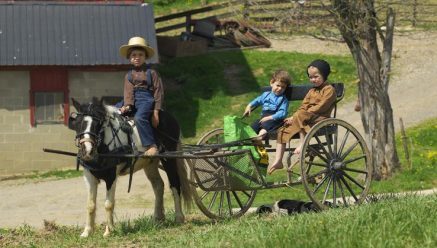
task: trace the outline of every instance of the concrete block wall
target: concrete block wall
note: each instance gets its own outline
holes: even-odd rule
[[[35,171],[43,172],[56,169],[75,168],[76,164],[75,158],[69,156],[46,153],[41,150],[44,148],[50,148],[73,152],[77,151],[74,142],[75,133],[62,124],[39,125],[31,128],[30,121],[29,98],[30,82],[28,71],[0,71],[0,177],[17,174],[29,173]],[[122,96],[123,92],[123,79],[125,72],[95,72],[69,71],[69,95],[81,102],[87,102],[91,100],[93,96],[99,97],[104,96]],[[70,111],[75,111],[74,107],[70,107]]]

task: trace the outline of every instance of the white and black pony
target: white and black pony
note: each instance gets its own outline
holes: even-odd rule
[[[163,202],[164,184],[158,170],[160,161],[169,179],[172,194],[174,199],[176,222],[184,222],[184,217],[181,204],[181,195],[184,199],[185,206],[190,207],[192,199],[186,170],[182,159],[170,158],[140,158],[124,157],[125,154],[131,154],[142,146],[135,126],[131,127],[120,117],[117,107],[106,105],[94,98],[92,102],[82,105],[73,99],[73,104],[77,111],[70,116],[69,123],[69,128],[76,131],[76,142],[79,149],[78,156],[78,163],[84,167],[84,177],[88,191],[87,216],[86,225],[81,237],[87,237],[94,230],[95,221],[97,186],[100,180],[105,181],[107,190],[105,203],[106,217],[107,222],[104,236],[108,236],[114,227],[113,218],[115,199],[116,178],[120,175],[125,175],[143,169],[153,188],[155,198],[154,219],[159,221],[164,219],[164,207]],[[179,148],[180,129],[176,119],[166,112],[160,111],[160,124],[155,133],[160,151],[175,151]],[[121,155],[117,157],[105,156],[101,154]]]

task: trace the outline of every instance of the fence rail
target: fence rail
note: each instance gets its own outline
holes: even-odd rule
[[[269,31],[286,32],[290,30],[314,29],[321,28],[316,25],[330,26],[333,27],[334,23],[333,16],[326,8],[330,7],[330,1],[324,0],[312,1],[308,0],[300,2],[291,0],[246,0],[240,1],[234,0],[200,8],[155,18],[156,28],[156,33],[161,33],[174,31],[183,29],[187,32],[191,32],[192,27],[196,21],[201,20],[209,19],[213,20],[231,17],[237,19],[243,19],[262,29],[268,29]],[[437,26],[437,0],[431,0],[426,2],[415,0],[400,0],[396,1],[375,1],[375,7],[378,11],[378,17],[382,22],[385,20],[386,10],[388,6],[394,8],[397,14],[397,26],[410,25],[414,26],[431,24]]]

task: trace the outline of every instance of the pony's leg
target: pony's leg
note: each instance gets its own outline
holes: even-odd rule
[[[181,199],[181,197],[178,191],[175,187],[171,187],[171,189],[174,201],[175,213],[175,221],[178,223],[183,223],[185,219],[182,208]]]
[[[109,236],[112,230],[114,230],[114,226],[113,215],[115,204],[115,197],[116,185],[116,181],[115,179],[111,187],[106,193],[105,207],[106,213],[106,226],[105,231],[103,235],[105,237]]]
[[[87,190],[88,190],[87,209],[87,216],[85,228],[82,234],[81,233],[81,237],[87,237],[93,232],[95,224],[96,206],[96,199],[97,193],[98,179],[93,176],[89,171],[85,169],[84,172],[84,178]]]
[[[164,192],[164,184],[158,170],[158,166],[159,160],[157,159],[151,159],[149,163],[145,162],[144,170],[147,177],[150,181],[155,195],[155,200],[154,219],[158,221],[164,220],[165,217],[164,212],[164,202],[163,204],[164,196],[163,198]]]

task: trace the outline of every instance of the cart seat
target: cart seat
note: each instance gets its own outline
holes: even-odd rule
[[[314,87],[310,84],[306,84],[304,85],[291,85],[285,90],[285,95],[289,101],[299,101],[303,100],[306,95],[311,88]],[[340,82],[330,83],[335,88],[337,97],[333,111],[331,115],[332,119],[336,117],[337,108],[337,104],[344,96],[344,84]],[[270,131],[264,140],[267,146],[269,144],[269,140],[276,140],[277,135],[277,131]],[[331,133],[336,130],[319,130],[319,133],[325,134],[326,132]],[[261,88],[263,92],[267,91],[271,91],[271,86]],[[298,138],[297,134],[293,139]]]

